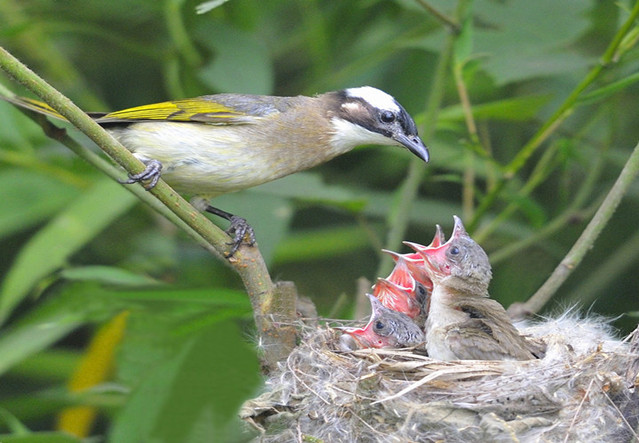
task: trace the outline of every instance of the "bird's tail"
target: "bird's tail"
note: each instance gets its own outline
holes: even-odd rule
[[[48,116],[65,121],[67,121],[67,119],[56,111],[51,107],[45,103],[40,101],[24,97],[16,96],[11,97],[2,95],[0,95],[0,99],[4,100],[13,104],[16,106],[26,109]]]

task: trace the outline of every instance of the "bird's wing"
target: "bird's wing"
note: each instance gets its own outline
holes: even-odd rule
[[[158,120],[180,122],[197,122],[222,125],[237,124],[247,124],[255,122],[257,116],[248,114],[229,106],[224,105],[213,100],[208,96],[177,100],[145,105],[100,115],[93,114],[99,124],[110,123],[130,123],[144,121],[154,121]]]
[[[466,321],[451,327],[447,335],[451,349],[461,358],[470,359],[507,359],[524,360],[533,358],[537,355],[533,350],[530,342],[523,338],[515,327],[502,306],[496,300],[474,297],[468,297],[460,301],[457,307],[471,317]]]
[[[15,96],[11,97],[2,95],[0,98],[22,108],[28,109],[32,111],[62,120],[66,120],[66,118],[64,117],[47,104],[43,102],[29,98],[25,97]]]
[[[465,322],[450,326],[446,332],[445,337],[446,344],[453,353],[460,359],[465,360],[469,359],[486,360],[501,360],[514,357],[506,352],[502,343],[496,339],[491,328],[485,322],[480,319],[470,319]]]

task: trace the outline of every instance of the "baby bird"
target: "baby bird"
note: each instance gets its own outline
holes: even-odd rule
[[[409,271],[405,261],[399,255],[392,273],[386,278],[379,278],[373,289],[373,294],[385,307],[405,314],[414,319],[422,313],[426,295],[426,290],[415,281]]]
[[[432,283],[424,267],[424,260],[419,253],[401,254],[388,250],[382,250],[393,258],[396,264],[388,278],[379,278],[373,289],[373,295],[379,299],[386,307],[406,314],[414,320],[423,323],[428,312],[429,294],[432,290]],[[439,225],[437,225],[435,235],[428,248],[439,247],[444,241],[444,237]]]
[[[428,315],[425,328],[426,336],[426,348],[430,357],[441,360],[525,360],[543,357],[543,347],[521,336],[512,323],[501,304],[489,298],[488,287],[492,277],[490,263],[485,252],[467,233],[460,219],[454,215],[455,223],[453,233],[449,241],[438,247],[427,247],[412,243],[404,242],[421,255],[425,263],[425,269],[433,284]]]
[[[398,348],[415,346],[424,343],[424,333],[420,328],[410,317],[403,313],[395,311],[386,307],[375,297],[371,294],[367,294],[372,306],[372,313],[368,324],[362,328],[343,328],[344,333],[340,338],[340,347],[345,350],[353,350],[359,348]]]

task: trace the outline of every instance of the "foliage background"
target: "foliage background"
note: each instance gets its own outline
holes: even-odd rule
[[[392,93],[422,124],[430,117],[425,112],[430,94],[443,94],[436,125],[426,129],[433,162],[421,170],[417,198],[401,201],[411,155],[393,148],[362,148],[313,170],[254,189],[216,199],[215,205],[248,218],[255,228],[260,246],[275,279],[295,281],[301,294],[310,296],[325,317],[350,318],[355,314],[356,278],[383,276],[387,265],[379,251],[398,217],[409,217],[409,230],[401,238],[428,245],[438,222],[449,233],[454,213],[476,224],[475,234],[490,255],[495,271],[490,293],[505,305],[527,299],[546,279],[577,238],[616,177],[639,137],[636,107],[638,54],[630,37],[618,62],[604,70],[572,109],[570,116],[507,184],[485,214],[475,219],[475,209],[509,163],[598,61],[630,9],[632,2],[525,0],[461,2],[471,16],[454,48],[446,48],[448,29],[418,1],[233,0],[199,16],[194,11],[199,2],[179,0],[92,1],[6,0],[0,2],[0,43],[86,110],[112,110],[152,102],[225,91],[285,95],[310,94],[367,83]],[[239,281],[229,269],[127,193],[57,143],[45,137],[39,127],[6,103],[0,103],[0,273],[0,306],[7,317],[0,333],[0,430],[3,441],[74,441],[56,428],[84,435],[106,435],[109,441],[211,441],[241,441],[251,438],[234,417],[241,402],[260,391],[260,380],[249,305]],[[637,227],[639,189],[636,182],[584,262],[546,308],[555,313],[576,302],[585,310],[618,317],[614,324],[625,334],[636,326],[639,238]],[[467,89],[477,128],[476,139],[467,129],[458,91],[460,83]],[[454,55],[442,84],[433,83],[438,61],[447,50]],[[455,16],[452,2],[436,1],[428,3],[448,16]],[[20,95],[26,92],[3,76],[0,82]],[[94,409],[63,409],[88,405]],[[538,184],[525,194],[531,180]],[[411,211],[398,214],[405,203]]]

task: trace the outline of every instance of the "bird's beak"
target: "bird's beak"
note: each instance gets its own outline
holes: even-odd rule
[[[411,299],[409,293],[391,281],[383,278],[378,278],[378,280],[374,287],[374,293],[377,299],[384,302],[385,306],[396,311],[405,313],[410,316],[411,312]]]
[[[386,343],[373,335],[371,327],[368,327],[349,330],[350,331],[345,330],[343,335],[339,338],[339,345],[342,350],[355,350],[363,348],[381,348]]]
[[[448,248],[449,244],[453,237],[452,236],[450,241],[437,247],[425,246],[416,243],[408,242],[402,242],[406,245],[412,248],[421,256],[424,261],[424,264],[436,272],[442,271],[441,264],[445,263],[446,259],[445,253]],[[434,244],[438,242],[434,240]]]
[[[440,225],[438,223],[436,226],[436,232],[434,237],[429,247],[436,248],[440,246],[445,243],[445,237]]]
[[[453,232],[451,237],[469,236],[467,232],[466,231],[461,219],[457,216],[453,214],[454,221],[454,225]]]
[[[404,146],[415,155],[421,159],[428,164],[430,158],[428,149],[420,138],[416,135],[412,136],[408,136],[404,134],[398,134],[392,137],[399,143]]]

